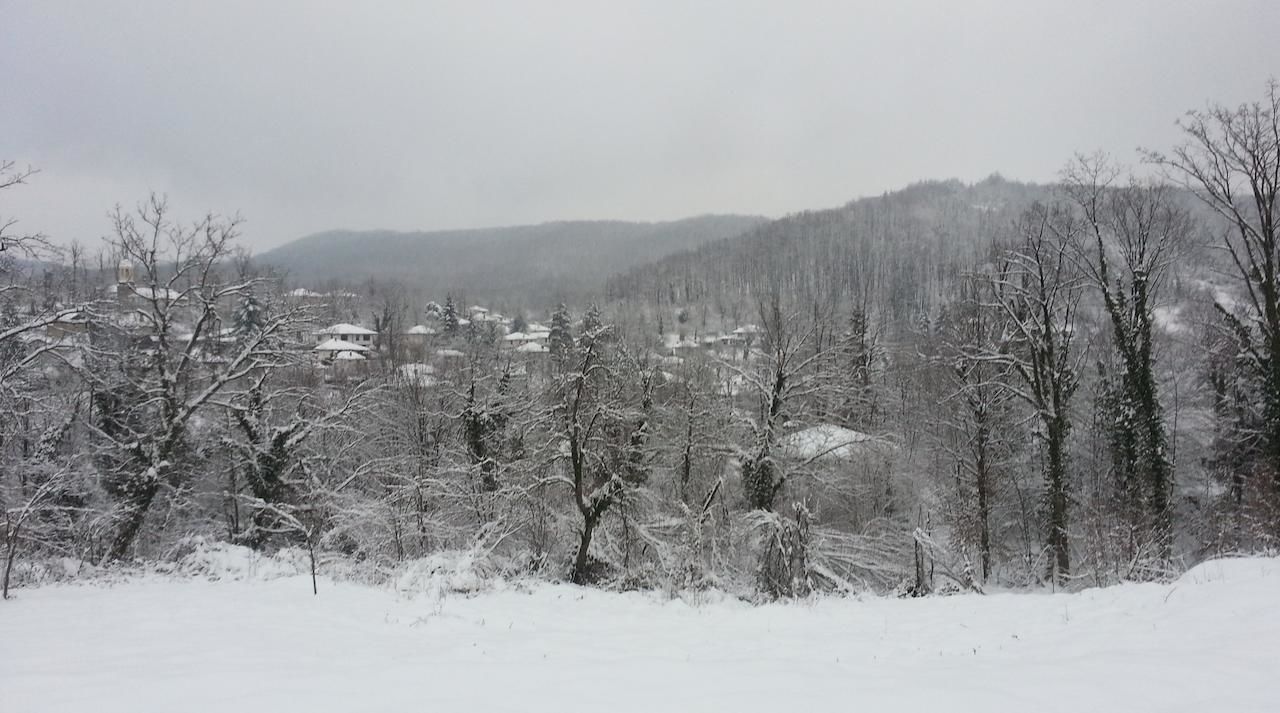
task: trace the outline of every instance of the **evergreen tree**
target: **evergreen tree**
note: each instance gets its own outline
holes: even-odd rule
[[[451,336],[456,335],[459,325],[459,319],[456,305],[451,294],[446,297],[446,302],[441,311],[441,320],[445,333]]]
[[[590,334],[599,330],[603,325],[600,311],[597,304],[590,303],[584,315],[582,323],[582,330],[584,334]]]
[[[595,303],[589,304],[582,321],[582,333],[580,338],[583,344],[589,344],[599,338],[604,325],[603,324],[599,308]]]
[[[575,343],[572,335],[571,324],[571,316],[567,307],[564,303],[560,303],[553,314],[549,340],[549,349],[552,356],[557,359],[563,359],[572,353]]]
[[[838,416],[849,427],[868,431],[873,429],[878,418],[879,402],[873,382],[873,374],[879,355],[877,337],[871,330],[866,312],[861,308],[855,308],[850,318],[848,331],[841,336],[838,345],[842,379],[839,393]]]
[[[233,313],[233,324],[234,334],[238,337],[249,335],[260,331],[266,320],[266,311],[264,306],[257,297],[255,292],[251,289],[246,291],[238,302]]]

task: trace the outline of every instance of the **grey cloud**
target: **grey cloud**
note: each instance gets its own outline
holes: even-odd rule
[[[1174,139],[1173,119],[1208,100],[1234,102],[1258,95],[1268,74],[1280,71],[1280,5],[1273,2],[863,3],[644,2],[110,3],[42,1],[0,4],[0,153],[43,169],[33,185],[5,196],[0,210],[61,240],[102,235],[110,205],[135,201],[152,189],[167,192],[182,212],[239,211],[249,220],[245,239],[257,249],[331,227],[421,229],[499,225],[569,218],[665,219],[707,212],[773,214],[831,205],[924,178],[978,179],[994,171],[1022,179],[1049,180],[1075,150],[1105,149],[1129,158],[1137,145],[1163,146]]]

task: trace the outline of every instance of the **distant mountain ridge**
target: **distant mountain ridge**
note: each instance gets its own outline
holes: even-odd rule
[[[732,215],[707,215],[682,220],[650,223],[615,221],[565,221],[523,226],[459,230],[406,232],[381,230],[358,231],[336,230],[310,235],[258,255],[257,262],[287,270],[294,283],[315,284],[333,280],[356,284],[369,279],[407,282],[437,293],[453,290],[492,295],[522,294],[530,297],[569,296],[600,290],[609,275],[718,240],[734,237],[768,221],[764,217]]]
[[[875,303],[905,315],[915,312],[939,296],[958,275],[989,256],[995,241],[1006,235],[1015,217],[1035,200],[1053,200],[1055,187],[1007,180],[995,175],[972,185],[957,180],[923,181],[877,196],[858,198],[836,208],[803,211],[761,224],[734,239],[711,242],[627,269],[610,277],[605,290],[611,299],[658,299],[672,305],[707,303],[727,304],[749,302],[752,294],[776,285],[792,293],[807,295],[841,295],[854,301]]]

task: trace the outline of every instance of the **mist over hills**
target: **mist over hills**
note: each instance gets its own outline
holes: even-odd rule
[[[994,176],[970,185],[957,180],[925,181],[877,196],[858,198],[836,208],[805,211],[760,224],[736,238],[712,242],[625,270],[609,279],[606,292],[613,299],[658,301],[669,304],[714,303],[723,306],[746,300],[766,283],[798,295],[838,294],[859,302],[873,302],[906,316],[940,295],[959,273],[990,257],[994,243],[1007,233],[1017,214],[1034,202],[1053,199],[1054,186],[1019,182]]]
[[[292,281],[303,285],[336,280],[351,284],[369,280],[400,281],[440,293],[456,289],[489,295],[520,295],[531,298],[570,297],[600,290],[608,275],[710,242],[736,236],[767,221],[762,217],[733,215],[709,215],[668,222],[572,221],[496,228],[419,232],[334,230],[308,236],[258,255],[257,262],[286,270]]]
[[[564,221],[534,225],[446,231],[333,230],[310,235],[259,255],[258,262],[286,270],[293,284],[317,286],[329,283],[402,282],[431,294],[454,292],[535,302],[583,299],[605,294],[612,298],[645,299],[680,302],[739,297],[752,291],[748,282],[779,271],[797,290],[838,289],[870,296],[873,291],[908,310],[936,288],[942,274],[973,263],[1029,203],[1052,198],[1053,187],[992,177],[971,185],[956,180],[924,181],[876,196],[854,199],[839,207],[803,211],[774,220],[754,216],[710,215],[668,222]]]
[[[774,220],[740,215],[705,216],[670,222],[573,221],[487,229],[427,232],[331,231],[308,236],[260,255],[258,261],[287,270],[294,284],[402,282],[434,296],[451,291],[524,303],[578,302],[599,297],[664,304],[716,304],[719,308],[749,300],[766,282],[798,295],[838,295],[860,303],[874,303],[902,318],[949,297],[957,277],[998,253],[1017,216],[1035,201],[1050,202],[1062,197],[1055,185],[1020,182],[994,175],[982,181],[927,180],[879,195],[854,199],[838,207],[803,211]],[[1203,209],[1188,196],[1182,196],[1194,213]]]

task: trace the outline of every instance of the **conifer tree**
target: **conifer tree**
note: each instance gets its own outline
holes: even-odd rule
[[[456,335],[459,325],[459,319],[456,305],[452,294],[447,295],[445,304],[441,311],[441,320],[445,333],[451,336]]]
[[[549,349],[552,356],[557,359],[563,359],[573,352],[574,344],[571,326],[571,318],[568,308],[564,303],[560,303],[553,314],[549,340]]]

